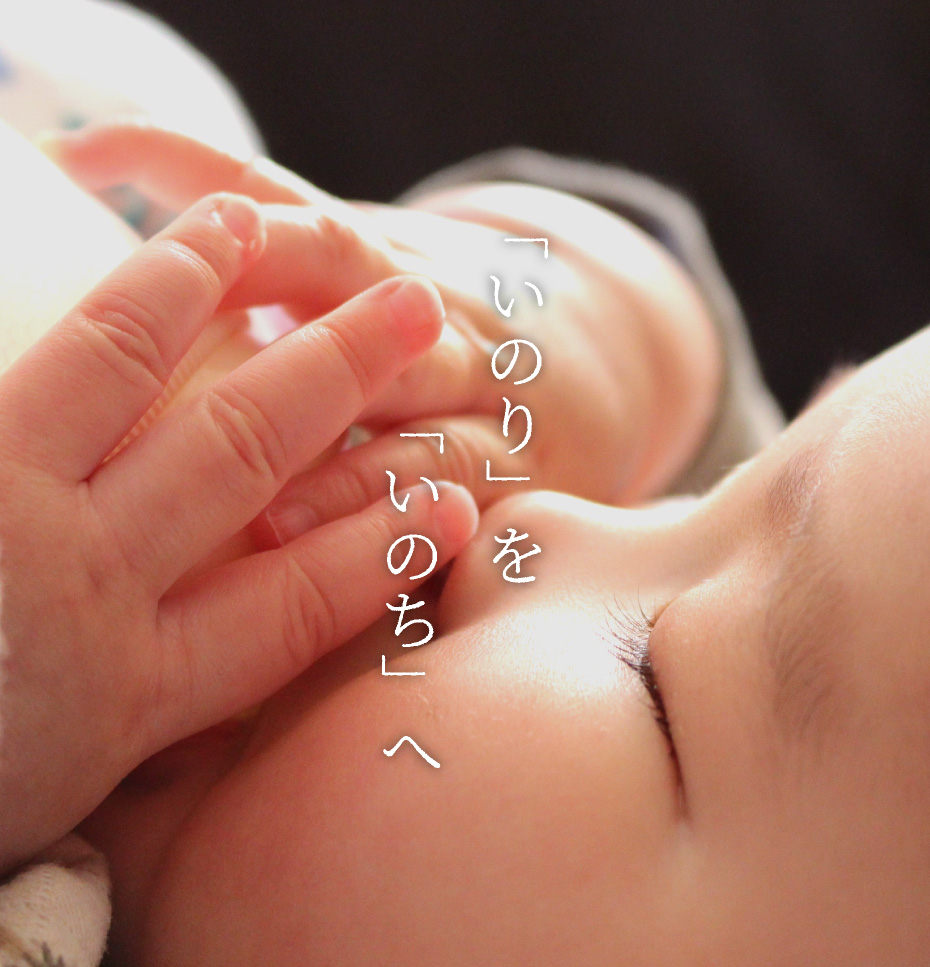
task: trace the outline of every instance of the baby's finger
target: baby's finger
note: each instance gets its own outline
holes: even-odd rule
[[[92,191],[130,182],[149,197],[170,209],[184,209],[208,193],[229,192],[246,195],[261,203],[305,204],[333,200],[331,196],[266,158],[239,158],[185,135],[158,127],[144,120],[89,125],[76,131],[47,132],[37,142],[38,146],[75,180]]]
[[[265,239],[260,212],[253,202],[232,195],[207,198],[145,244],[93,290],[5,374],[0,399],[0,424],[17,459],[76,481],[88,477],[160,396],[173,370],[245,265],[260,253]]]
[[[94,190],[129,181],[167,208],[185,208],[206,194],[222,191],[244,194],[268,206],[263,211],[269,238],[263,256],[224,298],[224,307],[233,308],[283,302],[309,318],[328,311],[384,278],[405,273],[390,259],[384,239],[368,227],[372,219],[265,158],[243,160],[186,136],[142,121],[92,125],[73,132],[50,133],[42,137],[41,146],[74,178]]]
[[[287,480],[341,434],[357,414],[399,372],[438,338],[442,323],[442,304],[434,287],[425,280],[402,276],[375,287],[316,323],[285,336],[191,401],[171,412],[107,464],[89,481],[91,501],[129,555],[128,566],[163,591],[207,552],[248,523],[270,501]]]
[[[262,211],[267,227],[267,243],[262,255],[236,283],[224,299],[224,308],[234,308],[283,302],[303,316],[312,318],[335,307],[363,290],[388,277],[405,274],[391,258],[383,239],[367,230],[365,220],[347,206],[338,203],[322,206],[263,206]]]
[[[447,308],[447,319],[439,342],[403,372],[359,417],[357,422],[374,427],[392,426],[415,419],[467,413],[474,415],[495,413],[501,406],[501,384],[492,375],[491,358],[496,345],[472,328],[467,317],[456,310]]]
[[[397,603],[400,591],[413,596],[432,560],[431,550],[424,540],[415,541],[409,565],[396,575],[387,568],[387,552],[394,542],[410,534],[426,536],[436,548],[436,570],[460,551],[476,531],[478,510],[464,489],[440,483],[436,502],[425,485],[411,492],[407,511],[401,514],[385,499],[356,515],[332,523],[303,536],[283,548],[238,561],[202,578],[196,585],[162,601],[159,621],[165,638],[163,683],[169,706],[159,711],[164,715],[164,735],[155,737],[161,743],[202,728],[264,699],[306,669],[312,663],[386,613],[386,602]],[[411,543],[403,541],[391,560],[396,571],[407,553]]]
[[[511,456],[507,451],[519,443],[524,429],[517,430],[515,417],[510,441],[502,436],[500,420],[487,417],[459,417],[432,424],[405,425],[344,452],[321,466],[294,477],[251,526],[258,545],[268,547],[287,542],[310,528],[356,512],[389,493],[390,483],[387,470],[395,475],[394,493],[419,483],[421,476],[433,481],[444,479],[467,487],[481,508],[518,490],[549,485],[538,474],[531,444]],[[523,477],[529,480],[488,480],[487,463],[491,461],[491,477]],[[427,435],[400,437],[401,432]]]

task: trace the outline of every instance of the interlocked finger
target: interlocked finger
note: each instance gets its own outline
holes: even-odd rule
[[[391,485],[387,470],[395,476],[394,492],[418,484],[422,476],[434,481],[443,479],[466,486],[481,508],[518,490],[549,486],[539,473],[531,444],[513,456],[507,452],[520,440],[509,441],[502,436],[500,420],[490,417],[459,417],[441,421],[401,425],[292,479],[253,526],[256,538],[264,547],[288,541],[305,530],[359,510],[388,493]],[[487,480],[490,463],[490,476],[530,478],[519,480]],[[401,437],[402,432],[428,435]],[[439,433],[442,437],[442,453],[439,448]]]
[[[90,293],[4,375],[4,390],[0,397],[0,423],[14,438],[16,458],[75,481],[90,475],[161,394],[174,369],[246,263],[259,254],[264,238],[260,211],[251,201],[235,196],[213,196],[200,203],[134,253]]]
[[[385,602],[396,601],[398,592],[411,593],[424,578],[410,580],[422,569],[416,556],[404,572],[393,575],[386,565],[385,554],[394,541],[412,533],[426,536],[436,549],[436,567],[440,567],[462,549],[477,527],[477,510],[468,494],[458,487],[440,483],[435,502],[425,485],[412,493],[407,513],[400,513],[387,500],[303,536],[283,548],[243,559],[203,577],[199,583],[163,600],[159,620],[166,639],[165,668],[173,670],[162,692],[172,702],[161,717],[166,734],[155,739],[162,744],[234,713],[262,699],[307,668],[313,662],[385,613]],[[186,661],[170,660],[180,654]]]
[[[356,212],[343,205],[298,206],[288,205],[266,205],[261,208],[267,227],[267,243],[263,254],[231,289],[223,303],[225,309],[284,302],[301,320],[317,317],[381,280],[404,273],[394,260],[385,243]]]
[[[290,478],[343,432],[362,408],[415,357],[439,337],[443,310],[436,290],[427,281],[404,277],[387,281],[342,306],[332,314],[279,340],[208,390],[167,415],[101,469],[91,481],[91,497],[120,545],[137,549],[141,558],[127,562],[135,573],[146,574],[163,591],[212,548],[247,524]],[[189,497],[195,481],[197,500]]]

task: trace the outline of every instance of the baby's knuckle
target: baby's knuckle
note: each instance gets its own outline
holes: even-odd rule
[[[221,266],[224,261],[228,262],[230,256],[223,250],[233,245],[228,233],[221,234],[217,233],[209,237],[167,239],[163,241],[163,254],[170,259],[179,279],[184,278],[185,282],[176,287],[184,291],[201,292],[213,297],[218,297],[225,287],[221,272]]]
[[[301,672],[336,640],[339,625],[335,607],[320,585],[312,561],[303,561],[296,557],[290,557],[286,563],[283,578],[284,599],[283,610],[282,644],[293,673]]]
[[[372,467],[366,459],[363,463],[348,461],[340,468],[336,483],[341,494],[349,506],[361,508],[372,504],[384,497],[384,472]]]
[[[484,464],[484,455],[480,453],[477,441],[466,434],[459,432],[446,430],[444,437],[444,453],[440,461],[440,471],[445,479],[460,484],[473,493],[479,477],[479,470]]]
[[[162,345],[154,334],[160,327],[159,320],[154,314],[129,297],[112,293],[101,293],[81,305],[77,315],[87,336],[87,343],[102,362],[126,380],[149,387],[154,383],[160,388],[166,384],[173,368],[165,355]]]
[[[237,476],[244,469],[249,480],[255,481],[260,489],[268,487],[279,489],[287,477],[287,456],[285,443],[274,422],[255,401],[227,385],[217,385],[205,394],[204,403],[211,425],[234,457]]]
[[[342,366],[347,369],[359,395],[359,408],[373,396],[375,381],[375,373],[366,362],[352,340],[337,326],[322,322],[317,324],[319,334],[325,337]]]
[[[316,231],[334,266],[342,267],[363,261],[367,261],[370,256],[369,245],[361,236],[355,227],[336,214],[325,211],[318,211],[315,219]]]

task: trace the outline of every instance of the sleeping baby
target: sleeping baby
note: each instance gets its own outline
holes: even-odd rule
[[[5,809],[7,869],[76,825],[108,857],[115,911],[110,956],[115,964],[377,964],[920,965],[930,944],[930,730],[927,726],[930,661],[925,619],[930,333],[922,332],[828,388],[779,436],[696,498],[648,502],[679,485],[719,444],[720,404],[736,381],[712,310],[673,259],[621,218],[557,191],[476,183],[422,197],[415,211],[345,206],[264,162],[242,161],[146,126],[111,126],[51,143],[50,154],[88,186],[133,179],[162,202],[193,210],[138,251],[3,376],[0,440],[13,465],[4,471]],[[266,348],[223,363],[222,349],[242,328],[211,335],[213,307],[281,302],[293,329]],[[439,566],[421,588],[384,564],[391,541],[410,531],[433,537]],[[543,357],[538,379],[498,381],[490,367],[495,346],[516,338],[535,342]],[[436,632],[429,644],[407,650],[385,605],[407,592]],[[514,584],[494,560],[510,530],[541,548]],[[501,431],[501,395],[532,412],[533,436],[520,452]],[[456,484],[414,488],[404,514],[387,497],[386,469],[406,488],[422,477]],[[486,281],[493,272],[516,303],[509,318],[496,310]],[[196,340],[215,339],[172,389],[171,374]],[[549,238],[549,263],[533,245],[504,247],[500,236]],[[399,431],[444,433],[449,449],[398,436]],[[34,525],[59,537],[29,541],[10,508]],[[339,443],[353,423],[371,438],[348,449]],[[48,592],[48,560],[70,579]],[[530,277],[543,292],[543,307],[521,285]]]

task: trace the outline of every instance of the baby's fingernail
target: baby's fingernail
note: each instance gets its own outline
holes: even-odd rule
[[[231,196],[221,199],[215,210],[215,215],[226,228],[239,239],[249,254],[255,253],[263,244],[263,219],[256,204],[242,197]]]
[[[442,537],[448,544],[458,546],[463,545],[470,540],[477,530],[479,515],[477,506],[471,493],[463,486],[440,480],[436,485],[438,496],[433,512],[433,522],[437,526]]]
[[[403,277],[390,280],[383,285],[390,287],[387,293],[387,302],[408,343],[416,349],[426,348],[438,338],[446,314],[439,292],[430,280],[420,277]]]
[[[298,537],[314,529],[318,524],[317,517],[311,508],[298,504],[292,504],[281,508],[270,508],[260,515],[262,522],[262,530],[266,530],[272,535],[277,546],[283,546]]]

